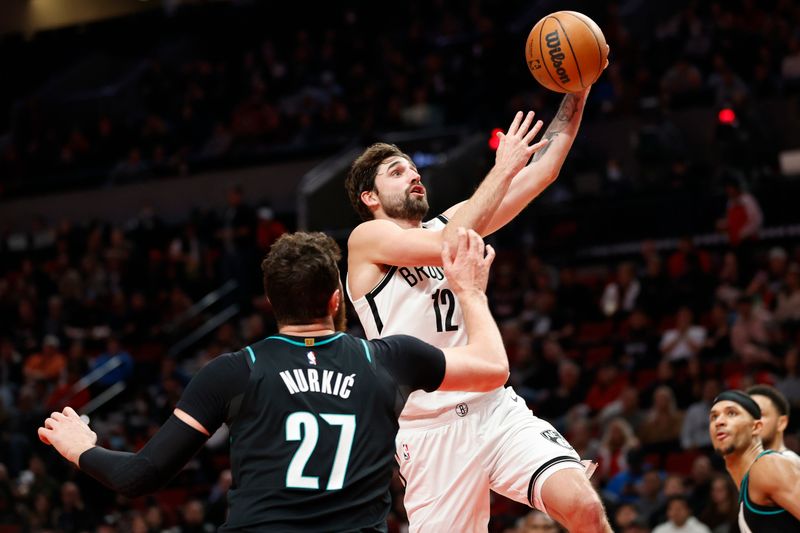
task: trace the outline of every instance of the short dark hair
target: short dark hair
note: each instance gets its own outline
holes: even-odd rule
[[[367,148],[352,164],[345,181],[346,190],[351,204],[362,220],[372,220],[374,216],[369,208],[362,202],[360,197],[362,192],[373,190],[378,167],[385,159],[395,156],[402,156],[411,162],[410,157],[393,144],[381,143],[375,143]]]
[[[748,388],[746,391],[748,395],[761,395],[769,398],[778,411],[780,415],[788,416],[790,412],[790,405],[786,397],[779,391],[773,387],[766,385],[755,385]]]
[[[691,514],[691,508],[689,504],[689,501],[687,496],[683,494],[673,494],[667,498],[666,505],[667,509],[674,502],[679,501],[688,507]]]
[[[289,325],[306,324],[328,316],[328,302],[334,291],[340,287],[339,271],[337,263],[341,257],[340,248],[332,238],[320,232],[298,232],[291,234],[284,234],[273,244],[268,254],[261,264],[265,292],[271,303],[276,320],[279,325]]]

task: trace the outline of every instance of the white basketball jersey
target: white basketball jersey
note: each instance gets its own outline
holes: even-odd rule
[[[346,280],[347,291],[368,339],[378,338],[396,334],[411,335],[440,348],[459,346],[467,344],[467,336],[459,303],[445,278],[443,268],[438,266],[398,267],[392,265],[380,282],[369,292],[354,302]],[[460,403],[467,402],[485,393],[447,392],[432,392],[416,391],[410,395],[400,418],[401,425],[404,420],[434,417],[443,412],[456,408]],[[437,230],[443,228],[448,219],[441,215],[423,224],[423,228]]]

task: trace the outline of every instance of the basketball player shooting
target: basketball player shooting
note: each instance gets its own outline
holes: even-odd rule
[[[344,308],[338,267],[339,251],[335,241],[321,233],[284,235],[272,247],[262,266],[265,287],[279,326],[279,333],[234,353],[221,355],[202,368],[187,387],[170,418],[137,454],[108,450],[96,445],[97,436],[71,407],[51,414],[38,431],[40,439],[78,467],[112,489],[133,498],[154,491],[173,478],[224,421],[230,428],[233,485],[228,494],[229,512],[221,531],[386,532],[391,501],[389,490],[393,467],[394,437],[398,427],[397,418],[408,395],[415,390],[494,390],[508,379],[508,362],[500,334],[492,319],[484,292],[494,253],[475,232],[460,229],[454,256],[444,245],[442,262],[463,307],[470,344],[443,350],[402,334],[368,342],[336,331],[336,319]]]
[[[485,236],[506,225],[556,178],[579,129],[588,89],[566,95],[540,143],[532,143],[542,123],[534,123],[534,113],[517,113],[506,134],[501,136],[493,168],[469,200],[458,204],[428,222],[422,222],[428,211],[427,193],[412,159],[393,144],[374,144],[353,162],[345,184],[351,203],[365,221],[354,229],[349,239],[347,290],[369,339],[400,333],[416,336],[438,347],[460,346],[468,342],[460,303],[443,271],[439,251],[443,242],[452,243],[458,227],[467,227]],[[412,532],[485,532],[489,524],[489,489],[548,513],[573,532],[611,531],[601,503],[572,447],[549,423],[534,416],[510,388],[499,387],[487,393],[412,393],[402,414],[396,444],[400,473],[406,484],[405,504]]]

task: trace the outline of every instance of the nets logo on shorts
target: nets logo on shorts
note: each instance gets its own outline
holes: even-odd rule
[[[572,446],[568,442],[559,432],[554,429],[549,429],[540,433],[543,437],[569,450],[573,450]]]
[[[455,409],[456,413],[459,417],[463,417],[467,415],[469,409],[467,404],[463,403],[459,403],[456,407]]]

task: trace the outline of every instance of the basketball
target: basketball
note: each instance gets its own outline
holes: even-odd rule
[[[594,83],[602,73],[607,57],[607,49],[605,37],[597,24],[587,16],[573,11],[558,11],[544,17],[535,24],[528,37],[525,50],[528,67],[536,80],[546,88],[560,93],[577,92]]]

